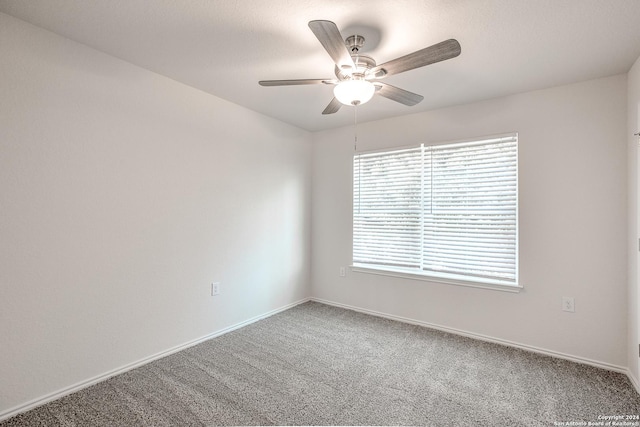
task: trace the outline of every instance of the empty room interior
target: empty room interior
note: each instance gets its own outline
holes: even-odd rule
[[[640,3],[636,0],[490,0],[312,1],[0,0],[0,425],[484,425],[640,425],[639,199],[640,93]]]

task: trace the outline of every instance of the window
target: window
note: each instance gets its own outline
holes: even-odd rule
[[[425,145],[388,151],[356,154],[353,167],[353,267],[385,272],[425,276],[466,283],[517,286],[518,241],[517,236],[517,134],[442,145]]]

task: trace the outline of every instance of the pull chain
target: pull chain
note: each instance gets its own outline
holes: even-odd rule
[[[357,105],[354,105],[354,152],[357,152],[357,138],[358,140],[357,133]]]

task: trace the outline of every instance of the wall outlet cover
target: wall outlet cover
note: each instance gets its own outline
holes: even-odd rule
[[[213,282],[211,285],[211,294],[212,296],[216,296],[220,294],[220,282]]]
[[[568,312],[575,312],[575,301],[573,297],[562,297],[562,310]]]

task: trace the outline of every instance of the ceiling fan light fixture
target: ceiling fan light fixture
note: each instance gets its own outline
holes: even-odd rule
[[[454,39],[449,39],[444,41],[378,65],[373,58],[359,52],[364,43],[364,37],[356,34],[344,39],[335,23],[327,20],[313,20],[308,23],[309,27],[335,64],[334,73],[337,79],[310,79],[264,80],[258,82],[262,86],[284,86],[295,85],[328,84],[334,85],[334,96],[329,104],[322,112],[323,115],[336,113],[344,105],[357,105],[366,103],[376,94],[391,100],[407,106],[412,106],[422,101],[425,97],[382,82],[377,80],[393,75],[457,57],[461,52],[460,44]]]
[[[344,105],[359,105],[368,102],[373,97],[375,90],[375,86],[370,82],[365,80],[361,80],[346,80],[339,83],[334,87],[334,97]]]

